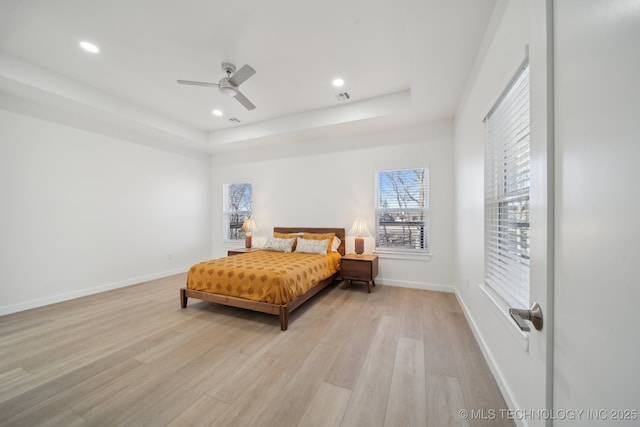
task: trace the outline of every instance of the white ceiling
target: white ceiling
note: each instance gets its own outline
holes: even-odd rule
[[[60,110],[99,123],[107,123],[202,151],[211,152],[240,148],[248,141],[256,143],[337,131],[356,132],[453,118],[496,0],[153,0],[0,0],[0,91],[4,96],[1,106],[17,109],[25,99],[31,104],[21,111],[49,109],[49,116],[60,116]],[[258,108],[249,112],[234,99],[224,96],[215,88],[178,85],[176,79],[216,82],[224,75],[220,63],[250,64],[257,73],[241,85],[241,90]],[[335,77],[343,77],[352,100],[339,103],[330,81]],[[77,46],[82,39],[99,45],[101,52],[92,56]],[[223,110],[224,117],[214,117],[210,112],[215,108]],[[240,124],[230,123],[230,116],[241,120]]]

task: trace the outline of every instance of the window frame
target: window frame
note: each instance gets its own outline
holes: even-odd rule
[[[251,218],[253,213],[252,209],[253,199],[253,183],[249,181],[245,182],[236,182],[223,184],[223,201],[222,206],[223,210],[222,217],[223,215],[222,227],[223,241],[230,242],[235,242],[244,241],[246,235],[240,229],[245,219]],[[248,206],[240,206],[234,210],[230,202],[231,197],[229,191],[234,186],[241,186],[248,185],[250,190],[249,195]],[[232,215],[237,215],[239,217],[231,219]],[[232,224],[235,231],[235,236],[232,230]],[[240,207],[246,208],[241,210]]]
[[[375,223],[374,230],[375,252],[383,254],[414,255],[430,255],[430,243],[429,226],[430,222],[429,207],[429,167],[420,167],[385,170],[376,172],[375,187]],[[424,195],[417,195],[417,198],[422,200],[424,206],[420,207],[403,207],[399,206],[391,207],[381,207],[381,178],[383,174],[387,174],[398,172],[416,171],[417,170],[422,171],[424,175],[421,187],[424,192]],[[418,231],[420,234],[418,238],[409,237],[410,241],[416,240],[417,243],[421,242],[423,247],[410,247],[398,245],[381,245],[381,224],[380,217],[386,213],[392,214],[409,215],[422,214],[422,221],[397,221],[399,227],[406,223],[409,228],[408,232],[411,233],[411,227],[416,227],[420,228],[419,222],[422,222],[422,229]],[[402,240],[405,241],[405,232],[403,229],[402,236]]]

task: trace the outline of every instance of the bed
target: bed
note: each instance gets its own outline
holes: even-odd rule
[[[313,248],[317,249],[327,244],[326,253],[299,253],[293,248],[292,252],[283,252],[279,249],[255,251],[195,264],[188,272],[186,287],[180,288],[180,302],[182,309],[186,308],[189,297],[224,305],[271,314],[279,316],[281,331],[287,331],[290,313],[337,279],[340,266],[340,257],[345,254],[345,228],[314,228],[274,227],[274,239],[270,239],[266,244],[279,243],[286,239],[289,244],[291,239],[304,245],[299,250]],[[337,239],[323,240],[333,234]],[[301,237],[305,241],[300,241],[296,237]]]

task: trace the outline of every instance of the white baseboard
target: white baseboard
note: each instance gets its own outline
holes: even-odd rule
[[[136,284],[169,276],[186,272],[190,267],[178,268],[162,272],[123,280],[106,284],[64,293],[31,300],[12,305],[0,306],[0,316],[27,310],[73,299],[103,292]]]
[[[455,293],[455,288],[450,285],[437,284],[420,282],[414,282],[383,278],[376,278],[375,282],[383,285],[409,288],[426,290],[447,292],[451,293]]]

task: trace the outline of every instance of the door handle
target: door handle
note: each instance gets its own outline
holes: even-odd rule
[[[531,322],[534,326],[536,330],[541,331],[543,324],[543,319],[541,307],[538,303],[534,303],[529,310],[523,309],[509,308],[509,313],[518,326],[521,330],[529,332],[530,328],[528,324],[524,322],[526,320]]]

